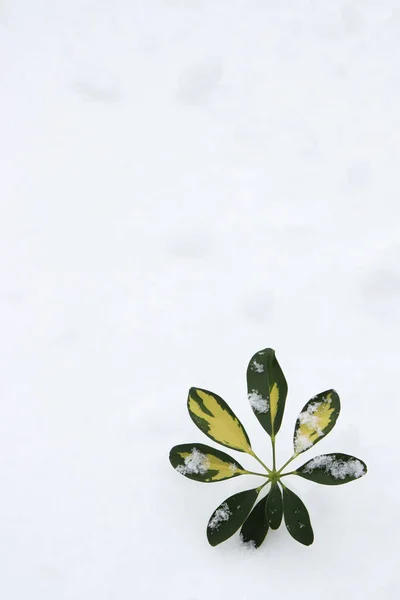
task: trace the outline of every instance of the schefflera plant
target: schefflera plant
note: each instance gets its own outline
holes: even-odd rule
[[[236,460],[226,453],[201,443],[190,443],[174,446],[170,452],[170,462],[177,472],[193,480],[206,483],[221,481],[243,475],[257,475],[266,479],[259,487],[239,492],[224,500],[211,515],[207,527],[207,537],[210,544],[215,546],[225,541],[239,530],[242,541],[257,548],[261,546],[269,529],[279,529],[283,518],[290,535],[300,543],[308,546],[313,543],[314,535],[307,509],[302,501],[281,479],[290,475],[296,475],[314,482],[326,485],[340,485],[358,479],[367,473],[367,468],[364,462],[353,456],[341,453],[322,454],[311,459],[293,471],[284,472],[285,468],[298,456],[315,445],[333,429],[340,412],[340,400],[335,390],[331,389],[318,394],[305,404],[295,423],[292,455],[278,470],[276,463],[275,440],[281,426],[288,389],[286,380],[273,350],[268,348],[256,353],[250,361],[247,371],[248,400],[258,421],[270,437],[272,448],[272,468],[268,467],[253,451],[250,440],[242,424],[226,402],[220,396],[204,389],[190,388],[187,403],[190,416],[199,429],[211,439],[230,449],[250,455],[261,465],[265,472],[261,473],[247,470]],[[261,492],[270,484],[267,494],[259,500]]]

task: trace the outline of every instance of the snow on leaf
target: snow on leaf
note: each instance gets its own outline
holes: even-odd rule
[[[264,366],[263,364],[258,362],[255,360],[253,360],[252,365],[251,364],[252,369],[258,373],[263,373],[264,371]]]
[[[257,390],[253,389],[251,393],[248,394],[248,399],[254,411],[258,413],[267,413],[269,409],[269,404],[268,400],[261,395]]]
[[[225,502],[216,510],[214,515],[210,521],[208,527],[211,529],[218,529],[220,525],[223,521],[228,521],[232,513],[229,508],[227,503]]]
[[[315,468],[322,469],[336,479],[344,479],[347,477],[359,478],[365,474],[365,469],[363,464],[359,460],[355,458],[345,461],[333,455],[324,455],[313,458],[304,470],[305,473],[312,473]]]
[[[175,470],[184,475],[192,474],[196,474],[201,475],[205,474],[210,467],[210,464],[207,456],[194,447],[191,452],[184,460],[184,465],[178,465]]]

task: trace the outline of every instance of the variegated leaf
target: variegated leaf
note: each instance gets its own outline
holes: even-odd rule
[[[284,411],[288,388],[287,383],[279,364],[276,358],[274,350],[267,348],[256,353],[250,361],[247,371],[247,376],[248,398],[254,413],[262,426],[271,437],[275,437],[280,428]]]
[[[225,401],[219,396],[209,391],[198,388],[190,388],[188,398],[188,408],[190,416],[199,429],[209,437],[215,441],[225,446],[241,452],[252,453],[250,442],[244,427]]]
[[[349,455],[340,453],[332,453],[318,456],[310,460],[296,470],[294,473],[304,478],[314,482],[326,485],[339,485],[344,484],[359,478],[367,473],[367,467],[365,463],[359,459]]]
[[[296,422],[294,434],[294,450],[297,455],[305,451],[314,445],[330,432],[335,424],[340,412],[340,400],[338,395],[335,390],[331,389],[317,395],[308,402],[303,408]]]
[[[227,454],[202,443],[179,444],[171,449],[169,458],[172,465],[176,471],[189,478],[201,482],[216,482],[248,473],[239,463]]]
[[[223,542],[236,533],[248,516],[259,494],[260,488],[257,488],[237,493],[226,500],[215,510],[210,519],[207,528],[207,537],[210,544],[215,546]]]

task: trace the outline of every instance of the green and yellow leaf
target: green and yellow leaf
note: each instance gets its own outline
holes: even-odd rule
[[[188,408],[190,416],[199,429],[209,437],[215,441],[225,446],[235,450],[248,453],[252,453],[250,442],[244,427],[225,401],[219,396],[209,391],[198,388],[190,388],[188,398]]]
[[[365,463],[356,457],[341,453],[333,453],[318,456],[310,460],[296,470],[294,473],[304,478],[314,482],[326,485],[341,485],[360,478],[367,473],[367,467]]]
[[[303,408],[296,422],[294,434],[294,450],[296,455],[300,454],[313,446],[331,431],[335,424],[340,412],[340,400],[338,395],[335,390],[331,389],[317,395],[308,402]]]
[[[200,443],[191,443],[178,445],[172,448],[169,456],[171,464],[176,471],[189,478],[201,482],[216,482],[248,473],[239,463],[227,454],[211,447]]]
[[[280,428],[284,411],[288,388],[287,383],[279,364],[276,358],[274,350],[267,348],[256,353],[250,361],[247,371],[247,378],[248,398],[254,413],[262,426],[272,438],[278,433]]]
[[[268,495],[267,495],[258,502],[252,510],[243,525],[240,532],[240,536],[243,543],[251,545],[255,548],[259,548],[265,539],[268,532],[269,527],[266,514],[266,506]]]
[[[215,546],[225,541],[237,532],[248,516],[259,494],[260,488],[256,488],[238,493],[230,497],[221,504],[213,513],[207,525],[207,537],[210,544]]]
[[[288,531],[293,538],[300,543],[308,546],[312,544],[314,539],[314,536],[308,512],[304,504],[299,497],[285,486],[283,486],[283,507],[285,524]]]
[[[268,497],[266,508],[266,515],[269,526],[271,529],[275,530],[279,528],[281,524],[283,512],[282,494],[280,489],[277,483],[273,483],[271,487]]]

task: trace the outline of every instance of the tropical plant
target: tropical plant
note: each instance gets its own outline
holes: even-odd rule
[[[267,348],[256,353],[250,361],[247,371],[248,398],[254,413],[261,425],[270,437],[272,446],[272,468],[268,467],[254,452],[244,427],[225,401],[219,396],[204,389],[190,388],[187,403],[190,416],[199,429],[210,438],[226,447],[252,456],[264,469],[265,473],[250,471],[226,453],[201,443],[191,443],[174,446],[170,452],[170,462],[177,472],[195,481],[210,483],[248,474],[261,476],[266,480],[257,488],[239,492],[224,500],[211,515],[207,527],[207,538],[212,547],[222,543],[239,530],[242,541],[258,548],[263,542],[269,529],[279,529],[283,517],[287,530],[294,539],[305,545],[313,544],[314,535],[307,509],[302,501],[281,479],[290,475],[296,475],[314,482],[326,485],[340,485],[355,480],[366,474],[367,468],[364,462],[353,456],[341,453],[322,454],[313,458],[292,472],[284,472],[285,468],[302,453],[314,446],[332,430],[340,413],[340,400],[335,390],[330,389],[315,396],[305,404],[296,421],[293,441],[294,453],[278,470],[276,465],[275,440],[281,426],[288,389],[286,381],[273,349]],[[255,504],[261,492],[270,483],[268,493]]]

